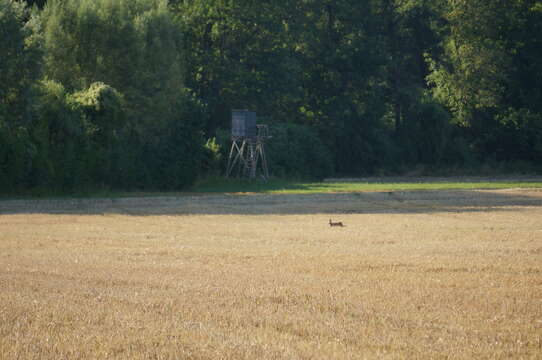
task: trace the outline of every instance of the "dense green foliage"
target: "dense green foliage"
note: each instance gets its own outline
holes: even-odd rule
[[[199,160],[203,152],[201,126],[205,113],[202,105],[184,85],[182,41],[182,33],[173,18],[166,1],[49,0],[41,12],[29,13],[17,2],[2,0],[2,19],[10,22],[1,38],[11,40],[6,45],[16,49],[3,51],[8,70],[3,84],[8,84],[2,105],[5,120],[0,122],[2,133],[8,140],[2,142],[3,180],[12,190],[39,187],[63,191],[103,188],[143,188],[172,189],[186,187],[193,183],[199,171]],[[42,53],[36,71],[31,68],[34,55],[28,47],[34,43]],[[21,34],[16,37],[10,34],[16,30]],[[20,69],[25,69],[24,78],[20,77]]]
[[[266,118],[274,135],[267,148],[271,172],[278,176],[321,178],[333,174],[397,173],[421,166],[427,169],[459,168],[516,163],[535,171],[542,157],[542,43],[542,7],[537,0],[494,1],[472,0],[305,0],[217,1],[199,0],[73,0],[25,1],[0,0],[0,192],[13,192],[39,188],[67,191],[102,188],[125,189],[180,189],[191,185],[198,176],[215,175],[224,170],[231,108],[250,108]]]

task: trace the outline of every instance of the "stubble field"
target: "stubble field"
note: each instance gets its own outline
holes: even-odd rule
[[[0,359],[320,359],[505,358],[542,359],[542,190],[420,191],[290,195],[218,195],[115,199],[0,202]],[[345,223],[345,227],[329,227],[328,219]]]

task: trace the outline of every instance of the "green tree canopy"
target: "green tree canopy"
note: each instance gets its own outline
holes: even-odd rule
[[[193,112],[192,98],[184,86],[182,42],[182,33],[175,23],[165,0],[65,0],[49,0],[41,15],[44,30],[45,64],[45,76],[63,85],[81,105],[86,118],[96,127],[102,146],[110,147],[113,138],[124,151],[108,149],[102,157],[104,162],[110,164],[114,156],[122,172],[120,183],[142,186],[157,186],[162,173],[170,167],[178,167],[178,162],[189,162],[192,166],[184,166],[186,179],[193,179],[198,170],[196,164],[181,152],[165,161],[159,161],[160,153],[171,152],[170,136],[175,133],[176,141],[185,142],[192,153],[198,153],[200,147],[199,124],[197,120],[187,116],[202,116]],[[178,182],[169,181],[167,187],[184,186],[190,182],[183,180],[177,175]],[[110,104],[107,113],[98,109],[104,103]],[[107,99],[121,99],[123,101],[113,104]]]

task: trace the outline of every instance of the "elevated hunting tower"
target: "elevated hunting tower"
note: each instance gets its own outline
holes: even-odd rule
[[[231,136],[232,144],[229,156],[226,173],[226,177],[234,176],[243,177],[254,179],[258,171],[258,164],[261,163],[262,178],[266,180],[270,177],[268,170],[264,144],[269,137],[267,125],[256,125],[256,113],[248,110],[232,110],[232,123]]]

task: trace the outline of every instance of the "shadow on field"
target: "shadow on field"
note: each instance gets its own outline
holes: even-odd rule
[[[248,215],[277,214],[320,214],[324,213],[339,214],[419,213],[501,211],[511,207],[542,207],[542,190],[516,189],[514,190],[442,190],[375,192],[299,194],[262,194],[240,195],[223,194],[215,195],[182,195],[176,196],[88,199],[56,200],[16,200],[0,201],[0,214],[114,214],[141,216],[152,215],[204,215],[225,214]]]

